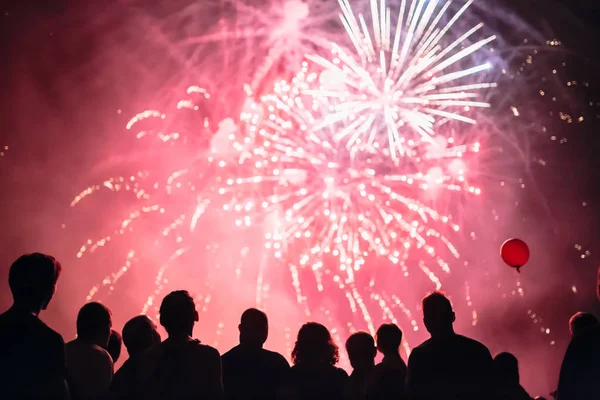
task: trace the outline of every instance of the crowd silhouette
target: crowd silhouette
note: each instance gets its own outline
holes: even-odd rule
[[[316,322],[308,322],[300,328],[291,356],[292,365],[280,354],[263,348],[269,333],[267,314],[251,307],[242,314],[239,326],[239,344],[221,356],[217,350],[192,337],[193,328],[199,317],[192,297],[184,290],[174,291],[165,297],[160,306],[160,323],[169,335],[163,341],[154,322],[145,315],[135,316],[124,325],[122,335],[112,329],[112,312],[97,301],[84,304],[77,316],[77,338],[65,344],[62,337],[39,319],[40,312],[46,309],[55,292],[61,271],[61,264],[51,256],[35,253],[21,256],[11,265],[8,280],[14,304],[0,316],[0,357],[3,367],[0,377],[0,399],[137,399],[318,400],[473,400],[478,399],[519,400],[533,399],[520,384],[518,359],[506,351],[493,357],[485,345],[455,332],[453,326],[456,317],[449,299],[442,292],[433,292],[425,296],[422,303],[424,325],[432,337],[412,350],[407,365],[399,354],[403,333],[396,324],[382,324],[374,337],[366,332],[355,332],[346,341],[345,348],[352,367],[350,375],[337,366],[340,351],[326,326]],[[572,338],[563,361],[557,391],[552,394],[560,400],[600,399],[600,324],[592,314],[576,313],[569,322]],[[114,364],[120,356],[122,345],[126,347],[129,357],[115,374]],[[383,355],[382,361],[376,365],[377,351]],[[600,268],[598,274],[598,296],[600,300]]]

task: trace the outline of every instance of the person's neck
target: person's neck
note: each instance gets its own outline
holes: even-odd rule
[[[444,338],[449,337],[455,335],[455,333],[452,326],[448,328],[439,330],[439,331],[434,332],[430,332],[432,338]]]
[[[13,303],[11,310],[17,313],[22,314],[31,314],[37,317],[39,317],[39,313],[41,312],[41,306],[34,307],[25,305],[20,303]]]
[[[369,363],[358,365],[355,369],[354,367],[354,371],[358,373],[362,373],[368,371],[369,371],[375,367],[375,363],[373,361],[372,365],[371,363]]]
[[[263,347],[263,343],[259,343],[251,341],[243,340],[240,341],[240,346],[244,348],[251,349],[262,349]]]
[[[191,334],[184,332],[180,333],[172,333],[174,334],[169,333],[168,338],[171,341],[179,342],[192,340]]]
[[[389,353],[385,353],[383,359],[386,360],[397,360],[401,358],[400,354],[397,352],[393,352]]]
[[[128,349],[129,357],[132,358],[137,359],[144,355],[146,351],[150,349],[152,347],[147,347],[149,348],[133,350],[130,353]]]

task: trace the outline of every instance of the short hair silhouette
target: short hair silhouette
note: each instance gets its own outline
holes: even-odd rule
[[[374,361],[376,354],[375,342],[372,336],[367,332],[359,331],[361,332],[356,332],[349,336],[346,342],[345,346],[351,363],[354,369],[358,365],[366,362],[370,362]]]
[[[32,308],[45,309],[50,301],[54,293],[57,281],[60,275],[62,269],[60,263],[52,256],[40,253],[34,253],[21,256],[11,265],[9,272],[9,286],[15,303],[19,304]]]
[[[339,360],[339,351],[338,346],[334,343],[329,331],[324,325],[314,322],[310,322],[303,325],[299,330],[297,339],[292,354],[292,359],[294,364],[301,364],[324,363],[334,366]]]
[[[160,343],[160,335],[153,321],[145,315],[139,315],[129,320],[123,327],[122,334],[123,342],[130,356],[135,356],[141,354],[156,344]]]
[[[452,329],[452,325],[455,319],[455,315],[450,301],[442,292],[434,291],[423,298],[422,305],[424,319],[424,323],[427,329],[432,335]]]
[[[585,331],[590,328],[598,325],[599,321],[593,314],[585,312],[578,312],[570,318],[569,325],[570,331],[572,336],[579,336]]]
[[[508,352],[502,352],[497,354],[493,361],[493,365],[496,376],[504,382],[507,382],[517,384],[519,383],[519,370],[518,361],[516,357],[512,354]]]
[[[240,336],[240,342],[245,342],[260,345],[264,344],[268,336],[268,319],[266,313],[254,308],[245,310],[241,317],[241,321],[239,326]]]
[[[396,324],[391,323],[387,324],[382,324],[378,329],[376,333],[376,339],[377,347],[381,353],[386,354],[398,353],[400,345],[402,340],[403,334],[400,328]]]
[[[193,329],[194,323],[198,321],[198,314],[196,310],[194,300],[186,290],[178,290],[172,292],[165,297],[162,302],[160,308],[160,322],[169,335],[186,334],[191,335]]]
[[[108,342],[106,349],[110,355],[114,363],[116,363],[120,356],[122,348],[122,338],[120,334],[115,330],[111,330]]]
[[[112,315],[110,310],[102,304],[97,302],[91,302],[84,305],[80,310],[78,314],[76,323],[77,329],[77,334],[78,338],[86,340],[95,340],[99,339],[103,342],[101,347],[106,347],[110,334],[110,330],[112,326]]]

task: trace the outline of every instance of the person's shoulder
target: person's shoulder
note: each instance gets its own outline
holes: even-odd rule
[[[7,326],[11,324],[11,316],[9,310],[3,311],[5,312],[0,313],[0,327],[2,327]]]
[[[265,349],[263,349],[263,353],[265,357],[275,362],[284,363],[289,366],[288,362],[283,355],[277,352]]]
[[[151,347],[145,351],[136,358],[136,365],[138,365],[141,370],[146,370],[152,366],[156,365],[163,356],[166,350],[165,349],[164,341]]]
[[[411,358],[415,355],[419,355],[428,351],[431,347],[433,342],[431,338],[412,349],[410,356]]]
[[[462,345],[466,347],[471,347],[478,350],[488,352],[489,354],[489,349],[482,343],[474,339],[461,335],[456,335],[456,338],[458,342]]]
[[[195,341],[191,342],[192,347],[197,354],[210,358],[221,358],[220,354],[217,349],[211,346],[200,343],[201,342],[197,340],[193,340]]]
[[[31,322],[33,330],[35,331],[37,336],[46,343],[54,347],[58,346],[64,348],[65,344],[62,335],[57,332],[51,328],[40,319],[36,317],[34,317]]]
[[[130,356],[129,358],[125,360],[119,369],[115,371],[115,377],[118,375],[127,375],[131,369],[135,367],[135,363],[136,363]]]
[[[238,345],[239,346],[235,346],[226,352],[221,355],[221,358],[224,360],[232,360],[238,357],[238,356],[240,352],[240,346]]]
[[[585,342],[590,341],[594,342],[595,341],[600,340],[600,325],[597,325],[586,330],[580,335],[577,336],[573,338],[574,343],[575,342]]]
[[[94,344],[93,346],[92,344],[92,351],[97,354],[98,357],[107,358],[107,357],[110,358],[110,353],[105,349],[99,346]]]
[[[95,344],[85,343],[79,340],[75,339],[67,343],[65,347],[69,353],[77,353],[84,354],[88,357],[96,361],[101,360],[112,360],[111,356],[106,350],[99,346]]]
[[[594,327],[587,330],[580,335],[573,337],[570,342],[567,351],[586,351],[591,347],[597,348],[600,341],[600,325],[595,327]]]
[[[112,366],[113,362],[112,358],[110,355],[106,350],[99,346],[94,344],[90,346],[90,354],[97,360],[102,363],[107,364],[111,364]]]
[[[38,318],[34,318],[34,323],[39,331],[40,334],[45,336],[54,341],[58,341],[62,343],[64,346],[64,341],[61,335],[50,327],[40,319]]]
[[[79,343],[77,339],[75,339],[65,343],[65,351],[69,353],[72,352],[76,351],[77,348]]]
[[[70,341],[65,343],[65,349],[66,351],[70,351],[72,349],[76,346],[75,341],[76,343],[76,340],[72,340]]]
[[[338,377],[343,379],[347,379],[349,376],[347,372],[344,369],[337,367],[334,366],[334,374]]]
[[[381,363],[376,364],[373,370],[376,374],[384,372],[387,368],[387,367],[383,362],[379,362]]]

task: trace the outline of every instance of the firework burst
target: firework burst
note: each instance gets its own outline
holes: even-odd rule
[[[454,257],[458,257],[458,252],[446,235],[460,229],[450,215],[445,215],[428,204],[428,200],[440,192],[480,194],[481,190],[468,183],[465,156],[479,151],[479,143],[456,144],[456,138],[437,135],[435,144],[411,141],[407,142],[413,159],[409,162],[392,157],[388,152],[374,151],[373,147],[339,146],[335,141],[336,133],[345,129],[346,121],[323,125],[335,103],[335,99],[328,95],[314,96],[320,92],[318,74],[308,72],[308,64],[304,63],[302,71],[289,83],[282,81],[277,84],[273,94],[265,96],[242,116],[254,145],[251,151],[242,152],[239,163],[249,171],[245,175],[226,178],[227,167],[224,163],[223,184],[219,192],[236,200],[235,210],[244,213],[237,221],[238,225],[249,224],[265,215],[273,217],[265,235],[267,249],[274,250],[274,256],[292,265],[292,275],[297,275],[296,267],[313,270],[319,291],[323,291],[323,277],[328,275],[358,301],[360,292],[355,290],[356,286],[364,284],[365,280],[356,278],[368,259],[385,259],[400,266],[405,276],[409,275],[408,259],[415,262],[414,253],[427,255],[427,261],[421,259],[416,262],[439,290],[441,283],[432,265],[448,274],[450,266],[443,256],[442,246]],[[293,280],[299,302],[303,303],[300,281]],[[371,320],[365,311],[365,319]]]
[[[439,6],[438,1],[416,0],[412,1],[402,0],[393,30],[392,13],[384,1],[371,0],[371,30],[362,14],[355,15],[348,0],[339,0],[342,12],[340,18],[354,49],[354,55],[337,44],[333,44],[331,57],[309,56],[311,60],[325,69],[325,80],[332,81],[336,89],[323,91],[319,94],[337,99],[336,106],[322,122],[323,126],[341,121],[351,121],[335,134],[335,141],[344,141],[347,147],[364,144],[374,148],[387,143],[394,158],[397,154],[410,156],[410,141],[435,142],[438,126],[450,120],[476,124],[475,118],[467,115],[472,108],[487,108],[490,104],[477,100],[478,91],[496,86],[491,82],[477,82],[470,77],[491,68],[489,61],[477,64],[471,56],[496,38],[492,36],[470,43],[472,38],[484,25],[479,22],[452,41],[447,34],[471,5],[470,0],[453,15],[447,16],[451,1]]]
[[[168,244],[158,258],[153,290],[146,298],[141,310],[148,313],[168,286],[173,267],[185,267],[187,255],[197,259],[219,247],[222,260],[235,253],[229,261],[219,261],[232,275],[217,274],[213,265],[207,267],[202,281],[189,280],[205,312],[216,291],[242,280],[239,293],[253,285],[256,305],[267,307],[268,290],[294,295],[303,315],[285,325],[288,348],[292,326],[307,315],[329,323],[338,342],[347,331],[365,327],[373,332],[377,321],[390,321],[401,324],[400,317],[410,320],[412,330],[419,330],[407,286],[424,275],[428,288],[440,288],[460,254],[452,239],[462,229],[456,217],[456,200],[480,196],[483,185],[477,173],[480,150],[487,144],[481,131],[473,138],[464,128],[478,121],[489,104],[481,99],[485,90],[496,86],[484,72],[492,65],[479,53],[495,36],[473,39],[483,31],[480,22],[464,29],[471,0],[452,14],[449,3],[422,0],[402,1],[393,13],[384,2],[370,1],[371,19],[354,13],[348,0],[340,0],[342,24],[350,46],[344,46],[339,34],[321,24],[331,20],[331,11],[316,19],[303,2],[289,0],[280,8],[275,1],[257,9],[246,2],[238,4],[235,29],[219,26],[220,33],[190,39],[184,43],[200,47],[212,41],[226,42],[241,37],[268,50],[268,57],[256,56],[247,48],[239,63],[242,68],[253,66],[246,93],[237,96],[246,99],[241,115],[217,123],[210,115],[215,100],[226,105],[229,91],[238,90],[239,76],[213,96],[199,86],[193,86],[171,111],[148,110],[134,116],[126,126],[142,140],[152,141],[171,150],[151,152],[161,159],[176,158],[175,167],[158,165],[156,157],[132,175],[114,177],[86,189],[73,200],[72,207],[99,190],[132,193],[136,206],[110,235],[82,244],[78,256],[97,250],[147,220],[153,220],[152,228],[143,231]],[[122,266],[92,288],[87,299],[97,297],[102,289],[109,292],[147,250],[132,245]],[[284,60],[291,69],[296,51],[305,59],[293,79],[278,80],[274,87],[265,76],[279,76],[276,60]],[[477,322],[468,282],[464,285],[468,307],[472,307],[473,325]],[[184,125],[176,123],[180,115],[200,115]],[[223,245],[234,230],[245,238]],[[275,26],[264,15],[277,15]],[[261,26],[253,31],[239,26]],[[328,56],[322,55],[325,47],[332,49]],[[215,234],[216,226],[227,233]],[[277,303],[269,312],[283,308]],[[318,38],[321,31],[326,43]]]

